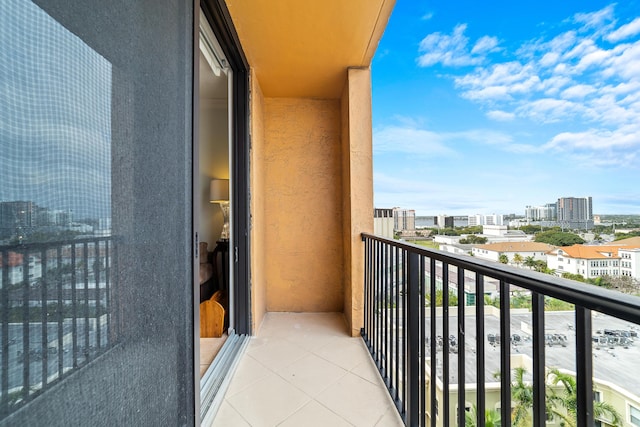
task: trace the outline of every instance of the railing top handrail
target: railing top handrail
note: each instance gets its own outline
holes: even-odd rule
[[[9,245],[0,245],[0,252],[20,252],[40,250],[75,244],[79,244],[109,241],[115,240],[115,237],[111,236],[97,236],[93,237],[71,238],[69,239],[35,242],[18,243]]]
[[[571,303],[596,311],[623,319],[640,325],[640,297],[638,297],[559,277],[489,261],[483,260],[468,256],[449,253],[423,247],[413,244],[366,233],[362,233],[362,239],[376,241],[452,265],[498,280]]]

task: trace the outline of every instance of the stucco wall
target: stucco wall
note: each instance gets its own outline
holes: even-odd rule
[[[342,234],[343,230],[341,154],[341,100],[329,100],[278,98],[264,98],[264,180],[262,184],[264,199],[264,251],[254,250],[254,256],[265,257],[264,279],[268,311],[342,312],[344,305],[343,276],[344,258]],[[253,194],[259,193],[255,187]]]
[[[345,258],[344,285],[344,311],[350,332],[354,336],[358,335],[363,324],[364,247],[360,237],[363,232],[373,233],[373,194],[371,92],[370,70],[366,68],[350,68],[348,72],[348,77],[341,101],[342,115],[342,140],[343,220],[343,241]]]
[[[258,81],[252,69],[251,76],[251,151],[250,155],[251,173],[250,179],[251,191],[251,215],[252,219],[251,236],[251,246],[252,250],[251,263],[251,278],[252,330],[257,334],[262,323],[266,309],[266,290],[265,269],[266,257],[264,236],[266,219],[265,214],[265,159],[264,122],[263,104],[264,98]]]

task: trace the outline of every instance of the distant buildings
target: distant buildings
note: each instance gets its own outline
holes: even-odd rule
[[[555,270],[559,274],[565,273],[578,274],[586,278],[594,278],[605,275],[612,276],[628,276],[640,281],[640,237],[636,237],[618,241],[608,245],[589,246],[585,245],[576,245],[554,249],[547,254],[547,261],[548,267]]]
[[[383,209],[375,208],[374,211],[374,234],[378,236],[389,238],[394,238],[394,218],[393,209]]]
[[[555,221],[557,217],[557,203],[548,203],[542,206],[526,206],[525,211],[525,219],[528,221]]]
[[[415,231],[415,210],[396,208],[394,208],[393,211],[394,227],[394,231],[399,232],[403,232],[407,231],[411,232]]]
[[[468,226],[470,227],[474,226],[493,225],[503,225],[504,223],[503,215],[499,215],[495,214],[487,215],[476,214],[468,216]]]
[[[557,220],[560,225],[570,228],[583,228],[588,229],[593,228],[593,220],[592,197],[584,197],[580,198],[572,197],[563,197],[558,199],[557,204]]]
[[[454,218],[453,216],[441,215],[437,215],[439,216],[434,216],[434,225],[441,229],[444,228],[454,228]]]
[[[554,246],[545,243],[531,242],[501,242],[475,246],[472,253],[475,257],[492,261],[499,262],[500,256],[505,254],[511,264],[516,254],[519,254],[523,260],[530,256],[535,260],[546,261],[546,253],[555,248]]]

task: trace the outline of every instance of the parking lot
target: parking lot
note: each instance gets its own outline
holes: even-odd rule
[[[638,326],[622,320],[594,313],[592,319],[593,338],[592,336],[594,378],[616,384],[635,394],[640,396],[640,381],[633,375],[628,374],[640,371],[640,343],[637,336],[640,330]],[[545,358],[547,367],[564,369],[575,372],[575,314],[571,312],[545,312]],[[499,318],[488,313],[485,317],[485,374],[486,382],[492,382],[495,374],[500,372]],[[510,325],[511,329],[511,355],[521,354],[532,358],[531,323],[531,313],[512,313]],[[476,317],[467,315],[465,319],[465,383],[476,383]],[[458,354],[450,350],[449,356],[450,381],[456,383],[458,378],[457,365]],[[450,329],[449,333],[457,343],[457,316],[451,315],[449,319]],[[442,376],[442,352],[441,347],[437,353],[438,376]],[[438,318],[436,327],[438,331],[437,335],[444,336],[442,332],[442,318]],[[426,327],[429,332],[429,318]]]

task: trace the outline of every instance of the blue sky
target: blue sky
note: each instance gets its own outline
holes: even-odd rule
[[[397,206],[416,210],[418,215],[447,214],[451,215],[524,213],[525,206],[554,202],[560,197],[593,196],[594,213],[606,214],[619,213],[640,214],[640,0],[612,2],[563,0],[530,2],[508,1],[420,1],[398,0],[372,64],[374,148],[374,188],[376,208]]]

